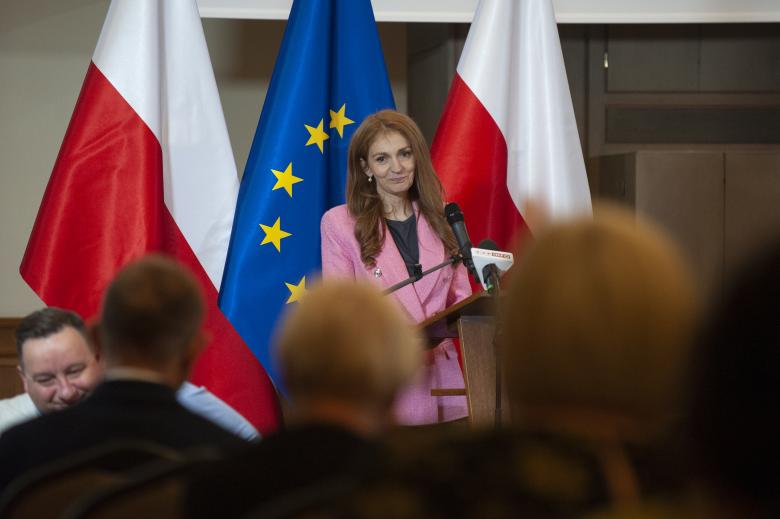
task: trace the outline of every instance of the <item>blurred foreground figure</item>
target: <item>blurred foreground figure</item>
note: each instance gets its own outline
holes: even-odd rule
[[[373,483],[368,483],[347,507],[364,517],[533,517],[559,518],[637,509],[655,498],[654,490],[673,485],[658,479],[656,468],[646,466],[647,459],[660,466],[668,459],[657,446],[678,416],[679,388],[689,353],[689,338],[696,312],[695,295],[689,276],[672,243],[654,227],[617,208],[597,210],[595,218],[550,225],[528,249],[512,276],[502,311],[502,357],[512,415],[512,426],[499,431],[436,433],[432,439],[416,441],[413,434],[396,442],[393,470]]]
[[[592,221],[582,220],[551,227],[531,248],[512,280],[505,310],[504,359],[514,427],[522,431],[569,439],[588,450],[594,457],[606,487],[608,503],[618,510],[634,507],[645,499],[654,499],[652,485],[665,490],[672,482],[642,480],[666,476],[674,467],[662,467],[665,462],[673,463],[672,453],[653,450],[678,425],[681,402],[681,390],[691,349],[691,336],[697,315],[696,298],[690,275],[673,243],[653,226],[633,214],[614,207],[598,208]]]
[[[780,417],[780,318],[777,313],[780,296],[780,241],[744,264],[727,286],[722,303],[715,307],[704,324],[693,365],[692,396],[689,401],[690,450],[693,455],[697,478],[703,487],[704,505],[701,516],[711,518],[780,518]]]
[[[364,281],[328,280],[308,291],[286,317],[275,350],[280,373],[288,390],[290,408],[289,429],[270,436],[240,455],[214,464],[195,477],[188,494],[187,513],[190,517],[239,517],[256,508],[258,515],[293,513],[298,509],[317,508],[351,489],[375,468],[379,455],[376,439],[392,423],[393,405],[399,392],[419,370],[423,359],[421,340],[395,301]]]
[[[0,438],[0,488],[27,470],[110,440],[144,440],[180,451],[200,447],[239,448],[247,443],[220,427],[182,407],[176,400],[176,391],[186,379],[192,364],[204,343],[200,330],[203,317],[203,305],[198,283],[175,263],[160,256],[149,256],[124,268],[109,286],[104,299],[100,322],[94,335],[105,366],[104,378],[91,395],[78,405],[45,415],[7,430]]]

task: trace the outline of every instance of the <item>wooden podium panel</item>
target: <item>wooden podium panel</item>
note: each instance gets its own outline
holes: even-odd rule
[[[443,339],[457,337],[460,341],[460,348],[464,374],[465,390],[468,402],[470,424],[475,427],[490,427],[496,423],[496,353],[493,341],[495,327],[496,301],[485,292],[479,292],[424,321],[419,325],[428,339],[430,347],[434,347]],[[442,388],[434,394],[453,394],[449,388]],[[504,398],[502,408],[507,406]]]
[[[463,365],[464,377],[468,402],[470,423],[474,426],[491,426],[495,424],[496,408],[496,365],[497,357],[493,341],[495,326],[494,317],[484,316],[463,316],[457,322]]]

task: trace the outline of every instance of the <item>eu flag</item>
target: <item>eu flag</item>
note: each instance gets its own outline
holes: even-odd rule
[[[307,280],[320,271],[320,218],[328,208],[344,203],[346,175],[346,154],[350,138],[365,116],[394,105],[370,0],[296,0],[293,4],[242,180],[219,300],[220,307],[278,385],[280,380],[270,359],[269,348],[276,322],[286,305],[293,304],[304,293]]]

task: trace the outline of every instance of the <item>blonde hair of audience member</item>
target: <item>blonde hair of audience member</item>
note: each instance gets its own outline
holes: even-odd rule
[[[291,399],[294,418],[301,420],[316,420],[335,421],[360,433],[371,434],[379,432],[389,420],[391,407],[398,391],[408,383],[421,366],[423,355],[421,338],[395,302],[368,283],[336,279],[323,282],[308,291],[298,304],[285,318],[275,350],[276,360]]]
[[[104,355],[107,369],[126,367],[145,369],[158,373],[164,383],[177,389],[186,379],[193,363],[204,344],[201,328],[204,310],[200,288],[194,276],[173,261],[160,255],[149,255],[125,268],[119,273],[106,291],[100,321],[94,334]]]
[[[580,219],[548,227],[530,248],[512,277],[506,304],[504,356],[514,420],[519,426],[563,431],[615,446],[623,441],[643,443],[662,431],[678,410],[680,388],[687,359],[697,306],[692,279],[674,245],[654,226],[617,207],[599,207],[592,219]],[[614,479],[627,484],[612,491],[628,498],[637,496],[630,471]],[[607,466],[607,471],[622,470],[620,452]]]

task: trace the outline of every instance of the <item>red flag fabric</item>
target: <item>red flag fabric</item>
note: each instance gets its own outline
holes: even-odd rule
[[[123,265],[151,251],[168,254],[190,269],[200,281],[207,304],[206,331],[212,339],[195,365],[191,380],[206,387],[248,419],[262,434],[271,432],[279,425],[279,408],[275,390],[260,364],[216,305],[229,238],[238,187],[237,173],[195,0],[113,0],[42,201],[19,272],[46,304],[73,309],[88,319],[98,313],[102,292]]]

